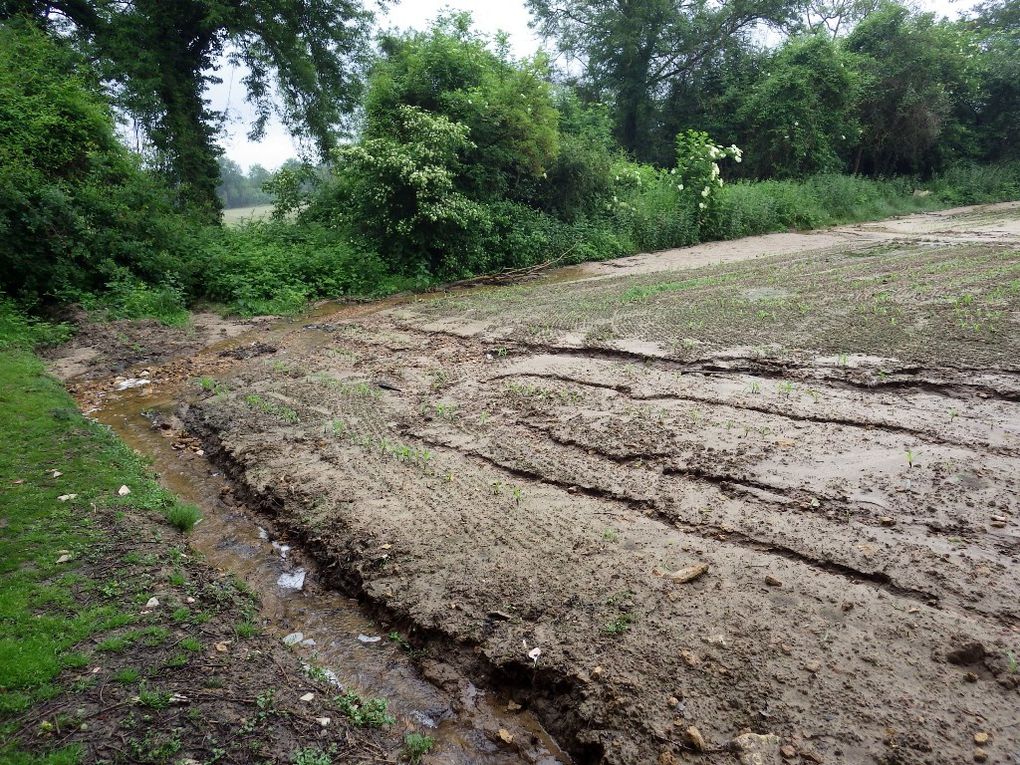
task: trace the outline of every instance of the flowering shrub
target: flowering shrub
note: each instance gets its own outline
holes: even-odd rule
[[[730,158],[738,163],[742,161],[742,151],[735,145],[725,147],[714,143],[706,132],[689,130],[677,135],[675,144],[677,164],[675,170],[677,190],[697,207],[699,221],[705,221],[716,208],[717,193],[724,185],[719,164],[723,159]]]
[[[386,136],[365,139],[361,143],[336,150],[335,159],[346,183],[342,185],[340,205],[335,209],[340,221],[360,230],[380,245],[380,251],[393,258],[403,270],[417,263],[438,270],[445,259],[470,260],[478,228],[485,228],[487,221],[484,208],[457,190],[455,184],[460,153],[473,147],[466,127],[443,116],[401,104],[396,111],[396,122]],[[423,253],[427,262],[421,263]]]

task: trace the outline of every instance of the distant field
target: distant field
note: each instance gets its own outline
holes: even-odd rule
[[[255,219],[260,220],[268,218],[274,207],[271,203],[263,205],[233,208],[227,209],[223,211],[223,220],[226,225],[235,225],[244,221]]]

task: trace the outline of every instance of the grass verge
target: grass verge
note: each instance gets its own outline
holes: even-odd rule
[[[390,735],[386,748],[397,753],[403,741],[387,731],[362,731],[346,720],[330,683],[305,676],[298,656],[265,635],[256,596],[242,583],[211,569],[198,560],[175,529],[193,525],[198,510],[178,501],[156,483],[142,459],[105,429],[83,418],[65,391],[45,373],[40,361],[25,348],[35,337],[28,324],[11,324],[1,339],[8,350],[0,351],[0,558],[0,762],[4,765],[76,765],[80,763],[239,763],[364,761]],[[334,720],[326,729],[318,718]]]

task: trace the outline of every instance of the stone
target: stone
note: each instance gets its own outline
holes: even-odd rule
[[[780,747],[780,738],[774,734],[764,734],[745,733],[732,740],[733,747],[738,753],[739,762],[743,765],[771,765],[779,761]]]

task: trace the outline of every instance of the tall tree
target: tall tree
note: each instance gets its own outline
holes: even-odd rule
[[[615,104],[617,134],[624,147],[638,156],[646,156],[648,136],[655,114],[657,102],[672,83],[692,76],[699,66],[711,59],[730,37],[748,33],[761,24],[780,24],[791,20],[793,3],[789,0],[728,0],[720,3],[707,0],[526,0],[535,18],[534,25],[546,38],[553,38],[561,51],[581,62],[588,82],[612,98]]]
[[[913,14],[904,6],[889,2],[860,23],[846,39],[847,50],[855,57],[861,76],[861,124],[860,153],[853,169],[875,174],[928,173],[953,160],[974,153],[972,127],[980,98],[980,73],[976,41],[963,24],[936,19],[932,13]]]
[[[371,15],[358,0],[132,0],[0,0],[0,20],[17,14],[29,16],[55,34],[72,37],[95,58],[124,108],[135,118],[150,141],[157,166],[176,184],[184,202],[214,218],[220,210],[215,191],[218,181],[216,138],[224,116],[211,108],[204,95],[208,84],[217,81],[212,71],[224,57],[247,68],[243,84],[257,115],[249,130],[253,140],[262,136],[275,109],[291,131],[325,156],[345,129],[361,95],[361,73],[367,57]]]

